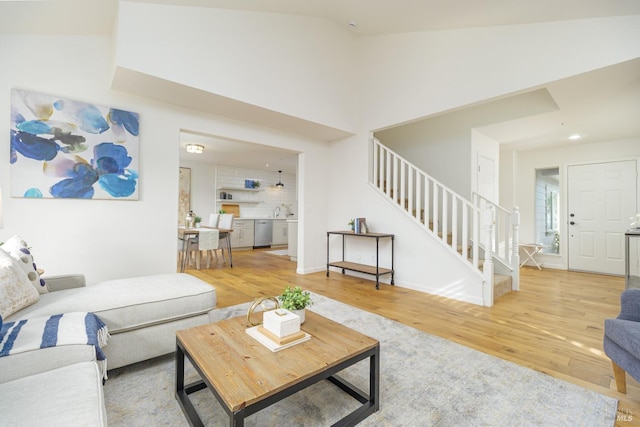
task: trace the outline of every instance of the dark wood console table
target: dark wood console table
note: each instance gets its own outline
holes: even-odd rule
[[[342,275],[347,270],[373,275],[376,277],[376,289],[379,289],[379,279],[380,275],[391,274],[391,285],[394,285],[394,235],[383,233],[355,233],[352,231],[329,231],[327,234],[327,277],[329,277],[330,267],[334,267],[342,269]],[[375,239],[376,243],[376,259],[375,266],[364,264],[345,261],[345,237],[354,237]],[[381,268],[379,265],[379,240],[387,238],[391,240],[391,268]],[[330,235],[338,235],[342,236],[342,260],[331,262],[330,253]]]

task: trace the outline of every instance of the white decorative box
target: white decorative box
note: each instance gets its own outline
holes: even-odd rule
[[[285,309],[277,309],[264,312],[263,317],[263,327],[270,332],[280,338],[299,332],[300,328],[300,317]]]

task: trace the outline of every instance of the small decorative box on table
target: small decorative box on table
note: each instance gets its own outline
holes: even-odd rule
[[[290,347],[310,339],[312,335],[300,330],[300,317],[293,313],[287,310],[278,308],[278,309],[263,312],[263,324],[246,329],[247,334],[248,334],[274,352]]]

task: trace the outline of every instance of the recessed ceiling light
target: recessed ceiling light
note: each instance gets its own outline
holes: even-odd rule
[[[577,140],[581,138],[581,135],[579,134],[573,134],[569,136],[568,139],[573,140]]]
[[[348,23],[349,26],[353,28],[356,28],[358,24],[353,20],[349,20]]]

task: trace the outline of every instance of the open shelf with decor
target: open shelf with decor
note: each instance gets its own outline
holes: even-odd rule
[[[253,195],[247,194],[248,193],[257,193],[263,191],[263,190],[255,188],[233,187],[218,187],[217,191],[219,197],[215,199],[217,203],[245,204],[259,204],[263,200],[255,199]],[[244,193],[244,198],[241,193],[241,195],[237,197],[233,197],[233,192],[239,192]],[[231,198],[228,197],[230,194]]]
[[[216,199],[216,202],[220,203],[231,204],[257,204],[262,202],[257,200],[255,201],[247,200],[227,199]]]
[[[254,192],[260,192],[265,190],[263,190],[258,188],[254,188],[234,187],[218,187],[218,191],[235,191]]]

